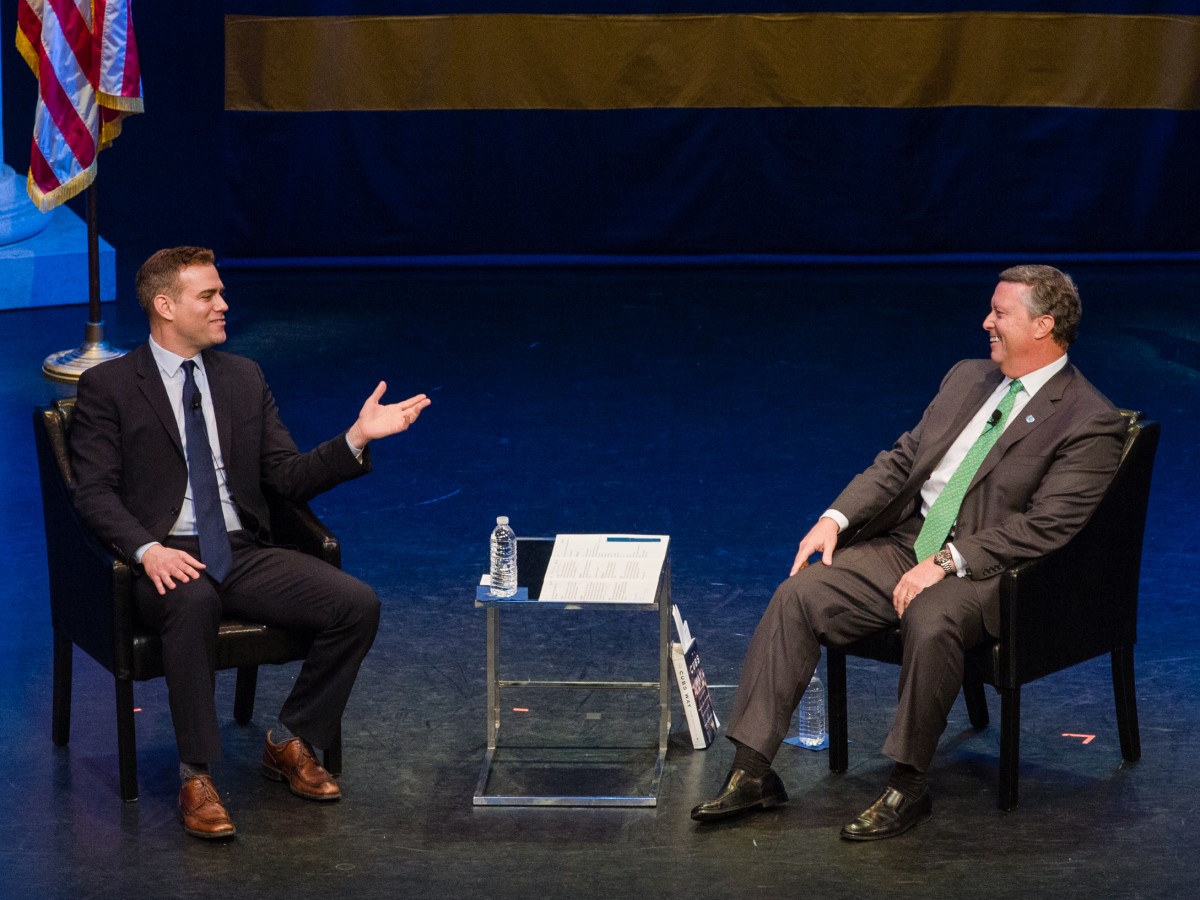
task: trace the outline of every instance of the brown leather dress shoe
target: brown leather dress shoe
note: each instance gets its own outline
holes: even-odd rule
[[[340,789],[330,773],[319,764],[306,743],[297,736],[281,744],[275,744],[268,733],[264,746],[261,769],[264,775],[274,780],[287,782],[292,793],[306,799],[321,801],[332,801],[340,798]]]
[[[236,829],[221,801],[210,776],[200,775],[188,779],[181,787],[178,802],[178,812],[186,833],[198,838],[209,839],[229,838],[235,836]]]

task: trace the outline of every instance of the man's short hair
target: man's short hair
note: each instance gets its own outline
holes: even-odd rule
[[[147,259],[138,271],[135,280],[135,290],[139,304],[148,317],[151,313],[154,297],[161,294],[175,298],[179,289],[179,276],[183,270],[192,266],[215,265],[215,255],[211,249],[191,246],[182,246],[160,250]]]
[[[1032,317],[1048,315],[1054,318],[1052,337],[1063,349],[1067,349],[1076,339],[1081,315],[1081,302],[1077,287],[1070,276],[1053,267],[1045,265],[1021,265],[1009,268],[1000,273],[1001,281],[1024,284],[1030,287],[1026,305]]]

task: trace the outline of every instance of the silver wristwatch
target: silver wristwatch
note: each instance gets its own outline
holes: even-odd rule
[[[948,546],[945,546],[932,557],[934,563],[941,567],[947,575],[954,575],[956,571],[955,565],[952,553]]]

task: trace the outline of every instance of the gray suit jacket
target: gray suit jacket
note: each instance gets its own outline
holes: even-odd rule
[[[76,480],[73,501],[87,525],[121,557],[130,561],[138,546],[165,539],[179,514],[187,486],[187,465],[175,417],[149,345],[143,344],[127,355],[86,371],[80,380],[70,433],[72,464]],[[304,500],[370,470],[370,453],[365,449],[360,463],[347,446],[344,433],[305,453],[300,452],[282,422],[260,367],[249,359],[210,349],[202,353],[217,420],[217,427],[229,488],[244,526],[263,542],[270,542],[270,521],[265,491],[269,490],[291,499]]]
[[[992,587],[998,598],[998,575],[1013,563],[1047,554],[1061,546],[1084,525],[1105,492],[1118,463],[1126,429],[1124,417],[1073,366],[1068,365],[1048,381],[1005,430],[978,470],[960,508],[953,541],[975,580],[994,579]],[[853,479],[831,506],[847,516],[851,526],[839,541],[840,547],[885,534],[920,508],[920,488],[966,424],[1003,379],[990,359],[963,360],[950,370],[917,426],[900,437],[892,449],[879,454],[868,469]]]

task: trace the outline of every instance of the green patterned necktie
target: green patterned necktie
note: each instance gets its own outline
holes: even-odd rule
[[[996,442],[1013,407],[1016,395],[1022,386],[1019,380],[1013,380],[1010,385],[1007,393],[998,405],[999,418],[994,422],[987,423],[982,433],[970,448],[942,491],[932,504],[914,545],[917,560],[922,561],[934,555],[943,545],[956,519],[966,491],[982,462]]]

